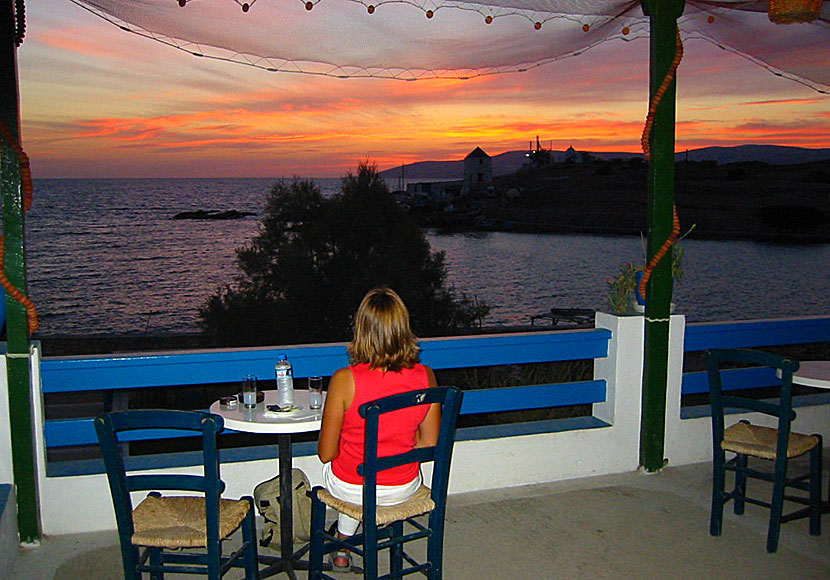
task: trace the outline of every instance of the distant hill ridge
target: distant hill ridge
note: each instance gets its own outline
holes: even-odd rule
[[[708,147],[681,152],[676,154],[678,160],[688,159],[692,161],[714,161],[720,164],[757,161],[773,164],[798,164],[826,160],[830,160],[830,148],[813,149],[788,146],[766,145],[742,145],[730,147]],[[463,179],[463,159],[450,161],[422,161],[403,166],[403,171],[405,179]],[[492,156],[494,176],[512,173],[519,169],[526,161],[526,151],[511,151]],[[627,159],[635,157],[643,157],[643,153],[615,152],[587,152],[592,156],[602,159]],[[395,167],[381,172],[382,176],[388,179],[399,179],[402,167]],[[554,161],[562,161],[565,151],[552,151]]]

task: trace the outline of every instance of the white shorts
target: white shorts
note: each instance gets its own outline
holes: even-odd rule
[[[323,474],[324,484],[328,491],[336,498],[355,504],[362,505],[363,493],[363,485],[346,482],[340,479],[333,473],[330,462],[323,465]],[[377,504],[383,506],[396,505],[409,499],[421,487],[422,479],[420,472],[410,483],[399,485],[377,485]],[[338,531],[342,534],[348,536],[354,535],[360,522],[344,514],[339,514],[338,521]]]

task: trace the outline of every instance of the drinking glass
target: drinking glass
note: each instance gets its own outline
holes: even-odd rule
[[[322,406],[323,398],[322,394],[323,390],[323,380],[321,376],[313,376],[308,378],[309,402],[309,409],[320,409]]]
[[[243,396],[243,405],[247,408],[255,408],[257,403],[257,378],[253,375],[245,375],[243,378],[242,390]]]

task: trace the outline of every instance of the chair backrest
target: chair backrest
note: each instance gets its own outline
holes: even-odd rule
[[[724,424],[724,410],[731,407],[778,417],[779,442],[786,448],[791,423],[796,415],[792,410],[792,376],[799,366],[798,361],[766,352],[742,349],[714,349],[706,352],[708,378],[710,387],[710,399],[712,412],[713,435],[716,447],[723,438]],[[764,366],[776,370],[781,379],[778,403],[730,394],[724,394],[723,373],[725,363],[733,368],[736,364],[741,365]]]
[[[365,448],[364,463],[359,466],[359,472],[364,478],[364,509],[367,518],[373,518],[376,508],[376,498],[377,472],[415,462],[432,462],[431,496],[438,509],[438,514],[433,511],[433,515],[443,520],[443,513],[448,484],[451,458],[455,439],[456,425],[463,394],[457,387],[433,387],[385,397],[365,403],[359,407],[359,414],[366,419],[365,432]],[[441,405],[441,421],[438,439],[436,446],[417,448],[399,455],[377,457],[379,423],[381,415],[404,408],[420,405],[437,404]]]
[[[133,529],[131,492],[149,490],[156,491],[165,490],[188,491],[205,493],[208,535],[218,528],[218,510],[219,498],[225,487],[219,476],[219,460],[215,435],[224,428],[223,418],[213,414],[195,411],[157,410],[129,410],[104,414],[97,417],[94,422],[99,441],[111,491],[119,533],[132,535]],[[200,436],[202,444],[203,475],[173,474],[127,474],[122,451],[127,441],[138,441],[151,436],[153,432],[161,429],[181,431],[182,436]]]

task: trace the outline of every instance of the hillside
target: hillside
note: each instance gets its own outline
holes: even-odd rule
[[[789,165],[815,162],[830,159],[830,148],[816,149],[768,145],[743,145],[731,147],[708,147],[677,153],[677,160],[702,161],[713,161],[720,165],[734,163],[755,161],[772,164]],[[409,180],[417,179],[430,180],[463,179],[463,159],[450,161],[423,161],[403,166],[404,177]],[[512,173],[520,169],[526,161],[526,151],[511,151],[492,156],[493,170],[494,175],[504,175]],[[643,158],[642,153],[611,152],[598,153],[590,152],[589,156],[603,160]],[[398,180],[401,174],[401,167],[396,167],[381,172],[382,176],[388,180]],[[564,161],[565,151],[552,151],[553,161]]]

